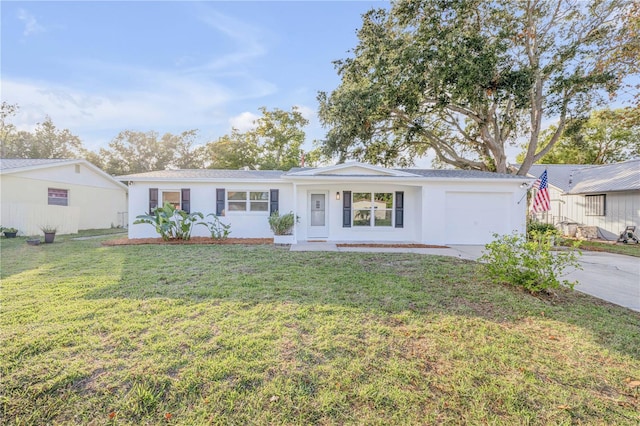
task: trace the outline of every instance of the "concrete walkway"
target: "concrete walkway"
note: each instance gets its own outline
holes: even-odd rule
[[[640,312],[640,259],[634,257],[607,253],[583,251],[580,260],[583,270],[577,270],[569,273],[563,278],[572,281],[577,280],[576,290],[627,308]],[[485,246],[469,245],[453,245],[446,248],[380,248],[358,247],[337,247],[338,242],[302,242],[291,246],[291,251],[320,251],[398,253],[411,253],[457,257],[462,259],[475,260],[482,255]]]

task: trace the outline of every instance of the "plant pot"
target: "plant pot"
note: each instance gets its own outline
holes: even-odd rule
[[[27,244],[34,246],[36,246],[40,244],[40,240],[39,238],[37,239],[28,239],[26,240]]]
[[[4,231],[4,236],[7,238],[15,238],[17,234],[17,230],[16,232],[10,232]]]
[[[294,243],[295,239],[294,235],[274,235],[274,244],[277,245],[289,245]]]
[[[44,233],[45,237],[44,242],[47,243],[53,243],[55,238],[56,233],[48,233],[46,232]]]

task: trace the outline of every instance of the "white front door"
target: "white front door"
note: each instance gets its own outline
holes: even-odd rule
[[[328,213],[327,209],[328,205],[328,192],[309,192],[308,199],[308,211],[309,217],[307,234],[308,238],[328,238]]]

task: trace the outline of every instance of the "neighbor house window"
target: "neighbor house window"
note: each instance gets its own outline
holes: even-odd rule
[[[606,209],[606,195],[589,195],[585,196],[585,214],[588,216],[604,216]]]
[[[391,227],[393,223],[393,201],[394,197],[393,193],[358,192],[354,192],[352,196],[353,198],[353,227],[371,226],[380,227]]]
[[[162,199],[161,197],[162,204],[160,205],[164,206],[166,202],[167,203],[171,204],[175,209],[180,209],[181,207],[181,196],[180,191],[162,191]]]
[[[232,212],[236,211],[259,212],[269,212],[269,191],[227,191],[228,211]]]
[[[64,189],[52,188],[48,188],[48,205],[68,206],[68,190]]]

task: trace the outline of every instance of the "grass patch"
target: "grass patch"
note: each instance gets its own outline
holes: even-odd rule
[[[627,255],[629,256],[640,257],[640,244],[609,243],[604,242],[592,241],[581,241],[579,248],[582,250],[596,251],[617,254]],[[573,242],[573,240],[569,240],[569,243]]]
[[[485,282],[476,274],[477,264],[453,258],[407,254],[291,252],[270,246],[100,246],[101,239],[80,241],[56,239],[54,244],[32,247],[17,239],[0,241],[3,307],[1,313],[2,422],[12,424],[109,424],[256,424],[428,424],[432,423],[509,424],[637,424],[640,388],[632,386],[640,377],[640,315],[576,292],[560,290],[554,299],[537,298],[511,287]]]

